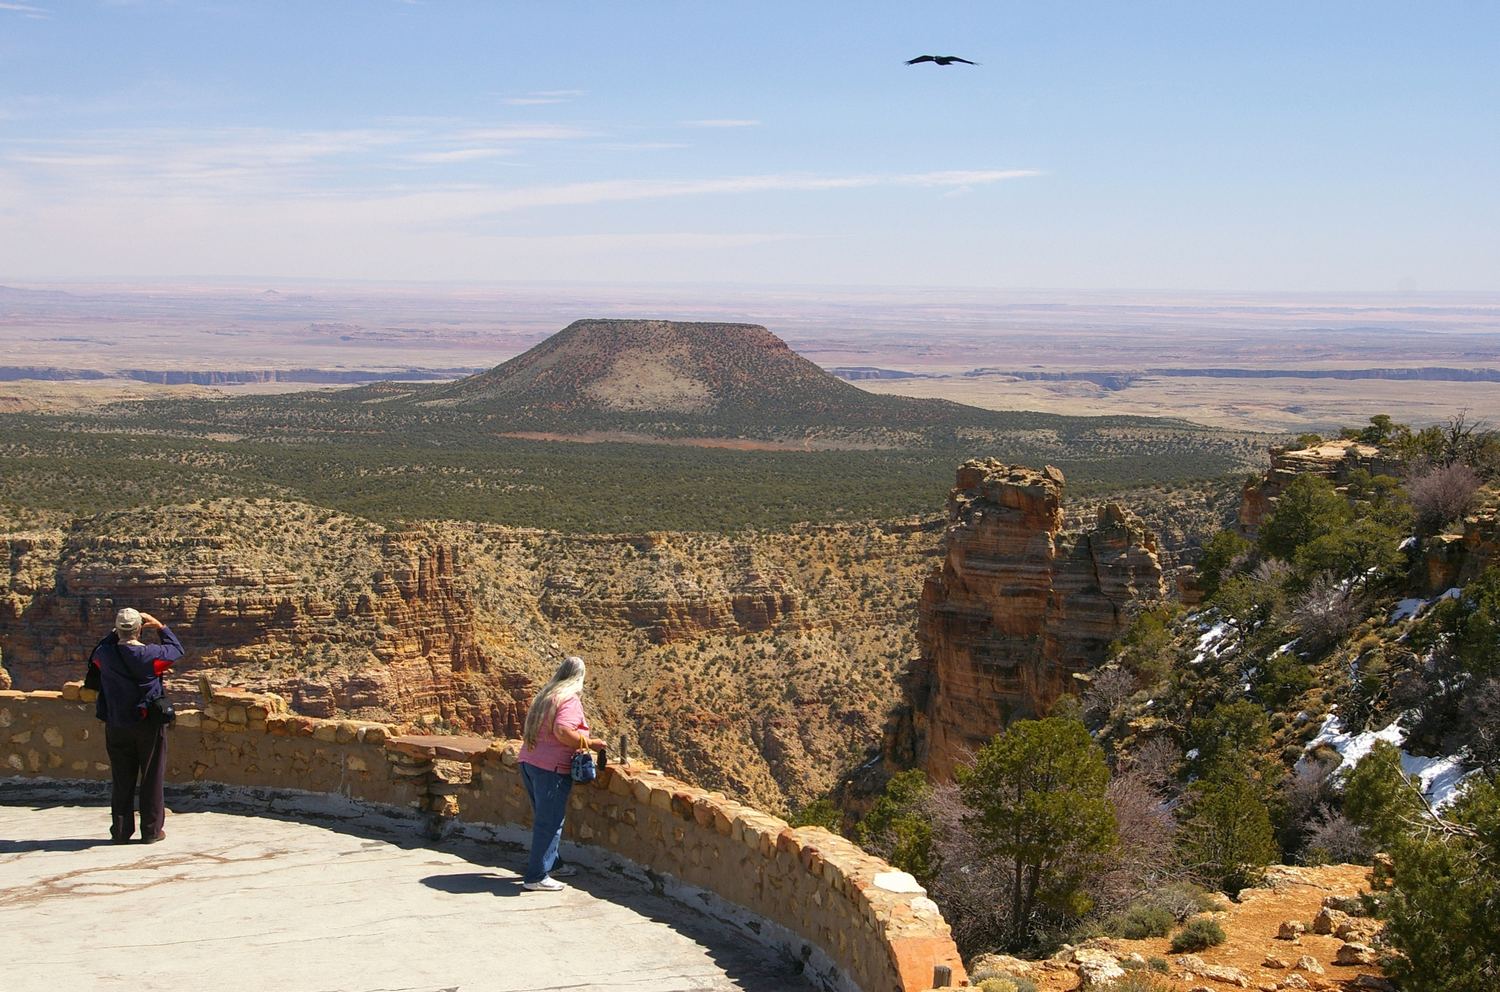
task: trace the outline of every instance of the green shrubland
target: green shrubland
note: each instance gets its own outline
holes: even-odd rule
[[[1215,920],[1205,917],[1199,917],[1188,921],[1171,939],[1171,950],[1175,953],[1187,953],[1201,951],[1224,943],[1226,936],[1222,926]]]
[[[1359,764],[1346,786],[1346,806],[1352,816],[1391,860],[1389,886],[1377,903],[1386,924],[1385,939],[1397,953],[1388,961],[1388,970],[1409,992],[1489,992],[1500,973],[1500,787],[1493,778],[1479,778],[1466,788],[1452,808],[1439,813],[1431,809],[1402,771],[1396,748],[1381,743]]]
[[[1113,646],[1109,664],[1092,673],[1081,702],[1065,696],[1048,719],[1011,722],[960,774],[960,788],[900,786],[908,816],[931,825],[929,890],[945,910],[966,953],[998,948],[1037,953],[1092,936],[1172,936],[1174,951],[1200,950],[1224,939],[1211,913],[1221,906],[1205,889],[1235,895],[1275,863],[1367,861],[1380,849],[1393,856],[1392,888],[1376,900],[1404,959],[1389,966],[1415,992],[1469,992],[1493,986],[1500,927],[1500,793],[1500,566],[1482,572],[1457,595],[1429,602],[1419,617],[1392,624],[1391,605],[1410,594],[1426,535],[1455,526],[1450,508],[1490,497],[1464,479],[1441,500],[1423,485],[1458,466],[1482,481],[1500,472],[1500,449],[1492,435],[1461,425],[1415,431],[1379,417],[1355,434],[1378,446],[1389,476],[1353,468],[1335,482],[1308,474],[1290,482],[1253,539],[1228,527],[1204,540],[1201,607],[1147,606]],[[1454,754],[1476,771],[1454,806],[1435,814],[1404,777],[1395,748],[1380,746],[1349,776],[1334,775],[1339,756],[1307,746],[1333,707],[1346,731],[1378,730],[1400,716],[1412,753]],[[1087,850],[1088,877],[1052,871],[1080,847]],[[1023,768],[1075,768],[1038,791]],[[1042,739],[1073,756],[1065,762],[1039,756]]]
[[[454,519],[580,532],[663,530],[723,531],[781,527],[794,523],[883,519],[940,513],[956,465],[979,455],[1063,468],[1073,498],[1130,487],[1199,485],[1258,461],[1265,437],[1142,418],[1073,418],[1027,413],[983,413],[983,423],[906,431],[883,427],[869,437],[830,426],[596,422],[577,410],[558,423],[509,423],[502,414],[360,401],[360,391],[232,400],[185,400],[122,404],[95,413],[0,415],[0,502],[20,510],[86,513],[204,496],[268,496],[300,500],[380,521]],[[597,444],[507,437],[521,427],[568,435],[607,430]],[[783,446],[773,450],[740,450],[667,442],[706,437],[732,443]],[[608,440],[623,433],[649,443]]]

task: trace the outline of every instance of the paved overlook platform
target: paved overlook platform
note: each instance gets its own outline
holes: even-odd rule
[[[563,893],[531,893],[519,887],[524,854],[518,845],[460,839],[427,843],[372,819],[279,818],[274,804],[232,812],[168,788],[167,840],[156,845],[108,844],[107,783],[71,785],[0,781],[0,926],[7,957],[0,985],[7,992],[213,989],[217,992],[506,992],[558,990],[573,992],[797,992],[810,988],[794,963],[718,924],[712,917],[602,868],[584,868]]]
[[[967,983],[951,930],[916,879],[823,827],[800,826],[637,761],[616,760],[571,791],[564,834],[569,853],[587,872],[577,890],[546,906],[513,892],[531,817],[515,740],[405,734],[391,724],[294,714],[283,697],[200,683],[198,701],[181,700],[167,750],[168,800],[175,812],[166,845],[118,849],[101,845],[109,768],[93,703],[77,681],[58,690],[0,691],[0,933],[21,938],[30,988],[67,989],[59,967],[86,968],[88,935],[124,949],[152,933],[149,927],[120,934],[112,922],[158,906],[174,958],[145,953],[109,960],[109,980],[179,989],[184,983],[154,977],[170,966],[195,985],[279,992],[265,977],[279,973],[291,990],[555,989],[786,990],[815,986],[828,992],[920,992]],[[13,992],[17,955],[7,954],[0,990]],[[180,872],[161,874],[158,851],[184,858]],[[247,823],[243,814],[310,825]],[[6,801],[30,790],[43,802]],[[384,846],[347,846],[352,836]],[[215,826],[193,826],[212,813]],[[123,851],[151,852],[120,861]]]

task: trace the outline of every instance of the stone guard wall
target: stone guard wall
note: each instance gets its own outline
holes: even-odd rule
[[[790,828],[785,821],[675,780],[638,763],[609,766],[594,783],[573,789],[564,836],[632,861],[649,871],[707,891],[793,933],[808,945],[800,952],[831,962],[834,983],[868,992],[915,992],[932,986],[935,965],[951,967],[955,984],[967,984],[947,923],[914,880],[837,835],[817,827]],[[530,810],[517,765],[519,742],[478,738],[403,737],[384,724],[294,716],[279,696],[205,687],[202,709],[179,709],[178,725],[169,734],[168,781],[292,789],[426,812],[435,831],[449,820],[529,828]],[[102,724],[95,720],[92,693],[71,682],[60,691],[0,691],[0,776],[108,780]]]

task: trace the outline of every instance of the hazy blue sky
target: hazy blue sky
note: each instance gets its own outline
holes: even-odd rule
[[[226,276],[410,280],[708,281],[1171,289],[1500,289],[1500,4],[1481,2],[975,2],[443,2],[259,2],[0,0],[0,281]],[[982,66],[903,65],[920,53],[961,54]]]

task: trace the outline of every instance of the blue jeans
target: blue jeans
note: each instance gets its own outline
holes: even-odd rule
[[[573,783],[571,776],[540,768],[522,761],[520,767],[524,783],[533,810],[533,830],[528,862],[522,882],[538,882],[548,875],[557,862],[567,802]]]

